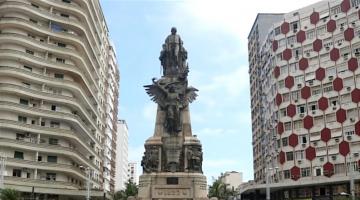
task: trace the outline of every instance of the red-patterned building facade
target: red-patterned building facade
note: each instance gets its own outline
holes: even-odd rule
[[[272,25],[259,45],[254,48],[251,44],[254,43],[254,26],[249,36],[249,52],[253,138],[254,168],[254,184],[242,189],[243,193],[254,192],[260,194],[265,189],[266,177],[276,199],[285,199],[318,197],[324,198],[343,193],[350,193],[350,180],[352,176],[355,180],[355,192],[360,196],[360,183],[356,182],[360,177],[358,166],[360,162],[360,111],[359,107],[360,97],[360,71],[359,67],[360,55],[360,0],[331,0],[320,2],[298,10],[282,15],[282,19]],[[251,55],[258,51],[257,57],[253,60]],[[260,95],[255,88],[261,90]],[[260,126],[260,133],[256,131]]]

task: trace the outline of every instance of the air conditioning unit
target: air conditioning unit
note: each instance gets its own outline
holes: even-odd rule
[[[306,54],[307,57],[310,57],[310,53],[308,51]]]
[[[298,164],[301,164],[302,162],[302,160],[297,160]]]
[[[350,136],[349,134],[347,137],[347,140],[351,140],[352,138],[351,134]]]
[[[339,142],[339,138],[335,138],[335,142],[338,143]]]
[[[306,145],[304,142],[302,145],[303,148],[307,146]]]
[[[326,46],[326,50],[329,51],[330,49],[330,47],[328,46]]]
[[[290,47],[294,47],[293,43],[292,45],[291,43]]]
[[[335,155],[333,155],[331,156],[332,160],[336,160],[337,156]]]
[[[358,157],[359,155],[359,153],[354,153],[354,157]]]
[[[324,161],[324,157],[320,157],[319,159],[322,163]]]
[[[351,91],[351,87],[349,87],[351,86],[347,87],[347,91]]]
[[[297,103],[298,101],[298,99],[295,99],[294,102]]]
[[[310,86],[314,85],[313,84],[313,80],[310,80],[309,83]]]
[[[333,80],[333,76],[328,76],[328,78],[330,81]]]
[[[304,113],[300,113],[299,117],[300,116],[302,119],[304,117]]]
[[[317,141],[313,142],[313,146],[317,146],[317,142],[315,142]]]
[[[313,109],[312,114],[316,114],[316,111],[314,110]]]
[[[355,122],[355,119],[354,118],[350,118],[350,122]]]
[[[331,109],[336,110],[338,108],[335,106]]]
[[[300,83],[296,85],[298,86],[296,87],[301,88],[302,86],[302,84]]]

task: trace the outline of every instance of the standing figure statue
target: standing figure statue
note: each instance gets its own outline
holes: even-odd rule
[[[179,52],[183,44],[183,43],[179,35],[175,34],[177,33],[177,29],[174,27],[172,27],[171,30],[171,34],[166,38],[165,42],[167,51],[169,51],[171,56],[172,57],[173,57],[176,62],[175,65],[178,65],[179,61]]]

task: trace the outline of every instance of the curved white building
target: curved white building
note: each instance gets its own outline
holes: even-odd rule
[[[22,192],[24,196],[36,194],[39,199],[70,199],[84,198],[88,171],[91,177],[92,196],[102,196],[106,193],[114,190],[114,181],[110,175],[114,173],[115,165],[117,107],[119,74],[114,50],[109,41],[108,30],[98,0],[0,0],[0,150],[6,158],[6,162],[4,182],[6,187],[14,188]]]

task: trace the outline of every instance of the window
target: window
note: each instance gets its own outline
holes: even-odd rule
[[[41,121],[41,126],[45,126],[45,121]]]
[[[66,45],[66,44],[58,42],[57,45],[57,46],[62,47],[64,47],[65,49]]]
[[[60,123],[59,122],[55,122],[51,121],[50,123],[50,127],[55,128],[59,128],[60,127]]]
[[[293,152],[286,152],[286,159],[287,161],[291,161],[294,160],[294,156]]]
[[[58,139],[53,138],[49,138],[49,144],[52,145],[58,145]]]
[[[27,117],[22,116],[18,116],[18,122],[25,123],[27,122]]]
[[[304,151],[305,150],[299,150],[301,151],[297,151],[295,152],[296,160],[303,160],[305,158]]]
[[[26,52],[28,54],[34,55],[34,51],[32,51],[27,49]]]
[[[303,128],[303,121],[301,120],[296,120],[298,121],[294,121],[294,128],[295,130]]]
[[[32,71],[32,67],[31,67],[25,65],[23,66],[24,68],[25,69],[29,71]]]
[[[29,101],[24,99],[20,99],[19,103],[25,105],[29,105]]]
[[[51,109],[52,111],[56,111],[56,107],[57,109],[56,105],[51,105]]]
[[[333,87],[332,83],[328,83],[330,84],[325,84],[323,87],[323,91],[326,92],[328,92],[333,91]]]
[[[306,32],[306,37],[307,39],[311,39],[315,37],[315,31],[314,30],[310,30]]]
[[[56,181],[56,173],[46,173],[46,180],[52,181]]]
[[[57,156],[48,156],[47,158],[47,162],[57,163]]]
[[[30,88],[31,84],[26,82],[22,82],[23,86],[29,88]]]
[[[351,0],[351,3],[352,7],[355,7],[359,5],[360,4],[360,0]]]
[[[332,8],[331,7],[330,13],[331,11],[331,15],[335,15],[341,12],[341,9],[339,4],[338,6],[336,6]]]
[[[297,91],[291,92],[292,99],[294,100],[298,100],[300,95],[300,91],[299,90]]]
[[[32,6],[36,8],[39,8],[39,6],[35,4],[31,3]]]
[[[33,23],[37,24],[38,22],[38,21],[30,18],[29,21],[31,21]]]
[[[24,157],[23,152],[15,151],[14,154],[14,158],[19,159],[24,159]]]
[[[67,18],[69,18],[69,15],[67,14],[61,13],[60,16]]]
[[[302,177],[306,177],[310,176],[310,168],[308,167],[304,168],[301,168],[301,175]]]
[[[42,160],[42,156],[38,156],[38,161],[41,162]]]
[[[287,131],[291,130],[291,122],[287,122],[283,125],[285,126],[285,131]]]
[[[275,30],[275,36],[279,35],[280,33],[280,27],[276,27]]]
[[[283,171],[284,175],[284,179],[290,179],[290,171],[289,170],[285,170]]]
[[[62,2],[67,3],[71,3],[71,0],[62,0]]]
[[[16,140],[24,140],[25,136],[25,134],[16,133]]]
[[[321,168],[316,168],[315,171],[315,175],[317,176],[321,176]]]
[[[297,112],[300,113],[305,113],[306,111],[305,104],[301,104],[303,105],[298,105],[297,108]]]
[[[338,174],[345,173],[346,169],[345,171],[345,164],[343,163],[339,164],[335,164],[335,168],[334,166],[335,170],[335,174]]]
[[[282,145],[283,147],[288,146],[288,138],[282,138]]]
[[[64,74],[55,73],[54,76],[55,78],[62,79],[64,78]]]
[[[306,144],[307,142],[307,136],[306,135],[303,135],[299,136],[299,139],[302,144]]]
[[[61,58],[56,58],[56,62],[65,63],[65,59]]]
[[[280,80],[282,81],[278,81],[278,88],[280,89],[285,87],[285,85],[284,80]]]
[[[298,29],[299,22],[297,21],[293,21],[295,22],[290,23],[290,29],[294,31],[295,33]]]
[[[19,169],[13,169],[13,177],[21,177],[21,175],[22,171]]]

